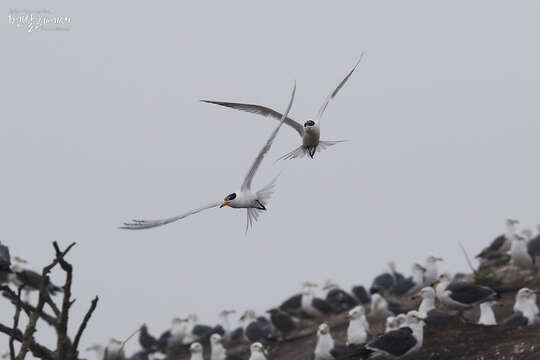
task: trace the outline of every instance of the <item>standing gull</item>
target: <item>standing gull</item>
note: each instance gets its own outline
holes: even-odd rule
[[[496,319],[492,307],[493,305],[502,306],[500,305],[502,304],[497,301],[488,301],[480,304],[480,315],[479,319],[478,324],[482,325],[491,326],[497,325]]]
[[[232,208],[245,208],[247,211],[247,217],[246,232],[257,219],[262,211],[266,210],[266,206],[273,192],[275,181],[273,181],[258,191],[253,193],[251,189],[252,181],[264,158],[265,154],[269,151],[276,136],[286,118],[293,103],[296,88],[296,84],[293,89],[289,103],[285,112],[279,124],[274,130],[269,138],[259,152],[242,183],[239,192],[227,195],[223,201],[211,203],[196,209],[194,209],[180,215],[158,220],[134,220],[123,225],[122,229],[136,230],[152,228],[168,224],[210,208],[228,206]]]
[[[11,259],[9,249],[8,247],[0,243],[0,272],[3,273],[12,273],[11,266]]]
[[[354,308],[347,314],[347,318],[349,322],[347,330],[347,339],[346,346],[355,345],[360,345],[364,344],[367,340],[370,332],[369,325],[365,316],[365,311],[363,305],[359,305]]]
[[[437,281],[435,282],[438,287],[437,292],[440,301],[445,305],[452,309],[462,311],[470,309],[479,304],[491,300],[495,300],[498,296],[494,290],[488,287],[465,282],[459,281],[449,283],[446,277],[442,277]]]
[[[384,295],[388,295],[391,290],[400,282],[404,280],[404,276],[400,273],[396,271],[394,262],[388,262],[385,269],[383,273],[375,277],[370,288],[370,292],[372,293],[378,292]]]
[[[244,335],[247,340],[251,343],[263,340],[273,340],[272,333],[272,326],[269,320],[261,316],[257,317],[254,310],[247,310],[240,318],[244,325]]]
[[[313,360],[333,360],[341,357],[348,353],[348,349],[345,345],[336,343],[332,336],[331,336],[329,327],[326,323],[322,323],[319,327],[317,331],[317,342],[313,354]]]
[[[278,308],[274,308],[267,311],[270,315],[270,320],[273,327],[279,331],[282,340],[286,339],[290,333],[296,329],[296,323],[291,316]]]
[[[495,238],[489,246],[483,249],[481,253],[480,253],[475,257],[479,258],[486,258],[490,255],[495,254],[503,254],[511,249],[511,243],[516,234],[515,225],[519,223],[518,219],[508,218],[506,221],[506,225],[507,229],[505,233]]]
[[[412,276],[405,279],[399,280],[396,284],[392,289],[392,294],[398,296],[409,295],[413,294],[417,292],[424,286],[425,282],[425,275],[426,269],[418,263],[416,263],[411,266]]]
[[[423,343],[423,332],[424,320],[416,311],[412,311],[407,314],[407,321],[406,325],[398,329],[390,331],[371,342],[366,346],[367,354],[369,358],[381,356],[392,359],[399,359],[408,355],[420,349]]]
[[[326,292],[325,300],[335,309],[339,311],[340,310],[349,310],[358,305],[358,301],[351,295],[339,287],[339,284],[331,280],[327,280],[324,285],[322,290]]]
[[[191,353],[191,360],[203,360],[203,348],[201,344],[197,342],[195,342],[191,344],[189,348],[189,352]]]
[[[460,319],[458,317],[448,314],[437,309],[435,304],[436,296],[435,290],[431,287],[424,287],[419,293],[413,296],[413,299],[422,298],[422,300],[418,309],[418,313],[421,317],[425,318],[426,323],[430,325],[448,325],[456,322]]]
[[[536,316],[535,309],[535,303],[533,304],[537,290],[532,290],[528,288],[522,288],[517,292],[516,297],[515,303],[513,307],[513,313],[508,317],[504,320],[503,324],[510,326],[523,326],[534,325]]]
[[[512,241],[510,251],[512,264],[516,266],[519,269],[524,269],[533,270],[535,267],[535,256],[529,251],[525,237],[520,235],[516,235]]]
[[[443,259],[439,257],[429,256],[426,260],[425,264],[424,283],[425,286],[428,286],[436,280],[437,280],[438,276],[438,272],[437,263],[438,262],[442,261]]]
[[[261,343],[257,342],[254,343],[250,345],[250,355],[249,360],[266,360],[266,356],[264,352],[264,347]]]
[[[228,354],[227,350],[223,347],[222,342],[223,342],[222,337],[218,334],[213,334],[210,338],[210,345],[211,353],[210,360],[240,360],[241,358],[240,356],[233,354]]]
[[[316,152],[323,150],[327,147],[337,144],[342,141],[326,141],[320,140],[320,125],[322,116],[329,102],[334,98],[350,77],[360,62],[363,56],[362,55],[354,67],[332,92],[327,97],[321,107],[314,120],[307,120],[303,125],[300,123],[290,118],[285,113],[285,123],[295,130],[296,130],[302,139],[302,145],[279,159],[287,159],[300,158],[307,155],[313,158]],[[226,102],[203,100],[203,102],[215,104],[272,118],[279,120],[284,117],[278,112],[266,107],[258,105]]]

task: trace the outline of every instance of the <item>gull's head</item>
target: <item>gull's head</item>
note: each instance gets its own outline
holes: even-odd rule
[[[189,348],[189,351],[193,354],[197,354],[201,353],[202,355],[203,348],[201,344],[197,342],[194,343],[193,342]]]
[[[518,220],[514,218],[509,217],[508,219],[507,217],[506,224],[512,226],[518,224],[519,224],[519,220]]]
[[[523,288],[519,290],[516,296],[517,299],[523,299],[523,300],[532,298],[540,291],[536,290],[532,290],[528,288]]]
[[[422,317],[420,315],[418,312],[413,310],[414,311],[409,311],[406,316],[407,325],[408,324],[417,324],[426,320]]]
[[[399,314],[395,317],[395,321],[396,327],[400,327],[406,323],[407,321],[407,316],[405,314],[401,313],[402,314]]]
[[[230,204],[234,204],[235,201],[237,197],[237,195],[236,193],[232,193],[228,195],[224,198],[224,200],[220,206],[220,208],[224,207],[225,206],[230,206]]]
[[[326,323],[322,323],[318,328],[317,333],[318,336],[325,335],[329,334],[329,327]]]
[[[110,338],[109,341],[109,345],[117,345],[117,346],[122,344],[123,343],[119,340],[115,338]]]
[[[195,323],[198,321],[198,316],[194,313],[192,313],[188,315],[186,319],[187,321]]]
[[[302,287],[303,289],[308,288],[313,288],[318,286],[318,284],[310,281],[305,281],[302,283]]]
[[[442,261],[443,259],[439,257],[432,256],[428,256],[426,260],[426,263],[430,264],[434,264],[439,261]]]
[[[183,318],[175,317],[177,318],[173,318],[171,322],[173,326],[174,325],[178,325],[186,321],[186,319],[181,319]]]
[[[531,229],[524,229],[521,231],[521,235],[527,240],[529,240],[533,237],[533,233]]]
[[[422,273],[426,271],[426,269],[424,267],[417,263],[416,263],[412,265],[412,270],[413,274],[415,272],[422,272]]]
[[[86,351],[94,351],[98,352],[104,350],[104,348],[103,346],[98,344],[95,344],[91,346],[86,348]]]
[[[396,318],[392,316],[388,316],[386,319],[386,324],[385,324],[387,329],[394,329],[396,326]]]
[[[219,314],[220,316],[224,316],[225,317],[230,315],[236,313],[236,310],[232,310],[233,309],[229,310],[222,310]]]
[[[245,321],[250,322],[256,320],[256,314],[254,310],[250,309],[244,312],[240,318],[241,321]]]
[[[372,308],[378,305],[383,299],[383,298],[380,294],[376,292],[377,293],[372,294],[371,298]]]
[[[212,345],[216,345],[217,344],[222,343],[222,337],[218,334],[212,334],[210,338],[210,341]]]
[[[339,288],[339,284],[337,282],[333,282],[335,281],[328,279],[330,280],[326,280],[322,289],[326,291],[333,290],[331,289]]]
[[[421,289],[419,293],[413,296],[413,299],[421,298],[424,299],[434,299],[435,297],[435,290],[431,287],[423,287],[425,288]]]
[[[260,342],[256,342],[252,344],[251,343],[250,349],[251,353],[262,353],[264,349],[264,347]]]
[[[444,273],[440,275],[438,280],[436,280],[436,283],[438,283],[434,285],[437,285],[439,283],[448,283],[452,281],[452,278],[450,274],[448,273]]]
[[[365,310],[363,306],[362,305],[358,305],[351,310],[349,312],[347,315],[347,319],[351,320],[360,318],[361,316],[365,314]]]
[[[305,130],[308,132],[315,126],[315,122],[313,120],[309,120],[305,122],[304,125]]]

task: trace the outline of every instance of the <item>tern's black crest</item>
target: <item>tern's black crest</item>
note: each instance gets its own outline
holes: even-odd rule
[[[309,126],[314,126],[315,124],[315,122],[311,120],[308,120],[308,121],[304,123],[304,127]]]
[[[235,199],[237,195],[235,194],[237,193],[233,193],[231,194],[227,196],[226,196],[224,200],[227,201],[231,201]]]

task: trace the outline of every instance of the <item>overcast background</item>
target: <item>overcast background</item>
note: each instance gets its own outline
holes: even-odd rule
[[[5,17],[10,9],[50,9],[54,15],[71,17],[70,31],[27,32],[4,21],[2,28],[2,119],[0,127],[0,219],[0,240],[37,270],[51,260],[53,239],[64,245],[77,241],[68,259],[76,265],[74,295],[77,299],[71,319],[73,332],[95,294],[101,298],[82,345],[105,343],[110,336],[125,338],[145,321],[156,335],[167,328],[172,317],[198,312],[201,322],[214,323],[221,308],[266,310],[298,290],[302,281],[336,279],[346,288],[359,283],[368,285],[388,260],[395,260],[399,270],[408,274],[412,263],[432,254],[444,257],[443,268],[453,272],[468,270],[456,241],[462,241],[472,255],[503,231],[506,216],[518,217],[525,227],[537,228],[540,179],[540,49],[538,45],[540,5],[537,1],[427,1],[257,2],[249,1],[75,2],[10,1],[5,4]],[[257,103],[284,110],[294,81],[299,85],[290,116],[302,122],[314,116],[326,96],[354,65],[363,50],[366,56],[344,88],[326,110],[321,137],[328,140],[350,139],[310,159],[273,163],[274,159],[300,145],[298,135],[285,125],[253,181],[257,189],[282,172],[268,210],[245,236],[245,210],[213,209],[162,228],[138,232],[117,230],[122,222],[136,217],[165,218],[219,199],[237,190],[251,162],[276,125],[276,121],[198,102],[202,99]],[[11,324],[12,309],[5,302],[0,308],[0,321]],[[55,271],[52,280],[61,284],[64,274]],[[53,338],[43,330],[37,335],[49,342]],[[132,352],[139,346],[134,338],[127,348]]]

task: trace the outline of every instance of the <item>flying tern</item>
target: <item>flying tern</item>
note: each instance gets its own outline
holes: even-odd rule
[[[232,208],[243,208],[247,209],[247,217],[246,232],[258,218],[261,212],[266,210],[266,206],[272,194],[276,179],[261,189],[255,192],[251,191],[251,183],[265,155],[270,149],[275,138],[282,125],[286,120],[294,99],[296,88],[295,83],[289,103],[285,112],[282,116],[279,124],[274,130],[258,154],[248,171],[242,183],[239,191],[226,196],[223,201],[215,202],[211,203],[176,216],[157,220],[133,220],[124,224],[120,229],[138,230],[152,228],[168,224],[210,208],[228,206]]]
[[[344,141],[345,140],[333,141],[328,141],[320,140],[320,126],[322,116],[328,104],[337,94],[351,76],[363,57],[363,52],[360,58],[353,68],[331,93],[328,95],[317,114],[314,120],[307,120],[302,124],[286,116],[284,122],[298,132],[302,140],[302,145],[290,152],[282,156],[277,160],[286,159],[301,158],[307,155],[313,158],[316,152],[323,150],[328,147]],[[261,105],[237,103],[206,100],[200,100],[204,102],[219,105],[276,119],[282,121],[282,114],[270,108]]]

